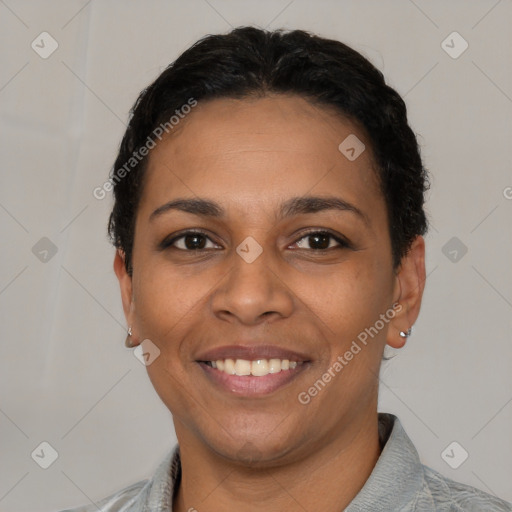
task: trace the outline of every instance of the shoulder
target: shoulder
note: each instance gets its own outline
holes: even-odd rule
[[[170,509],[170,504],[174,491],[180,480],[181,476],[181,467],[179,445],[176,445],[166,456],[157,468],[152,478],[135,483],[111,495],[97,503],[92,503],[79,507],[60,511],[60,512],[137,512],[143,510],[154,510],[157,506],[159,510],[165,510]]]
[[[139,508],[134,508],[141,500],[147,487],[149,480],[144,480],[131,485],[103,499],[99,502],[71,509],[63,510],[59,512],[97,512],[99,509],[102,512],[129,512],[137,510]]]
[[[512,504],[506,502],[492,495],[468,485],[457,482],[445,477],[438,472],[424,465],[424,485],[423,492],[417,496],[417,507],[413,508],[418,511],[427,510],[435,510],[441,512],[480,512],[484,510],[487,512],[512,512]]]
[[[370,510],[389,510],[404,512],[512,512],[512,505],[492,495],[470,486],[456,482],[427,466],[423,465],[416,449],[396,416],[383,413],[379,413],[379,435],[383,451],[366,485],[354,501],[353,512],[366,512]],[[384,501],[384,506],[379,508]]]

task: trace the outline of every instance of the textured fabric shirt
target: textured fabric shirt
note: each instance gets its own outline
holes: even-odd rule
[[[472,487],[452,481],[439,473],[421,464],[417,451],[398,420],[394,415],[380,413],[379,418],[379,436],[383,450],[370,476],[361,490],[345,510],[347,512],[487,512],[512,511],[512,504]],[[179,444],[166,457],[156,471],[152,479],[133,484],[98,503],[62,512],[131,512],[172,512],[173,497],[178,488],[181,478],[181,469]]]

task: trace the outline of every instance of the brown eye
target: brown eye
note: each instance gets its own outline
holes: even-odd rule
[[[335,248],[348,247],[348,244],[341,239],[328,232],[323,232],[313,232],[308,234],[297,241],[296,244],[300,249],[323,250]]]
[[[202,235],[198,234],[188,234],[183,237],[184,247],[191,250],[202,249],[205,247],[207,238]]]
[[[220,247],[212,241],[209,237],[204,234],[199,232],[189,231],[173,238],[172,240],[164,243],[162,248],[173,248],[185,251],[192,251],[212,249],[218,249]]]

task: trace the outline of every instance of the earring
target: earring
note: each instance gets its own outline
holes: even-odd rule
[[[412,331],[412,327],[405,331],[407,332],[401,331],[400,330],[399,335],[403,338],[407,338],[411,335]]]
[[[127,331],[127,334],[125,342],[125,346],[128,348],[132,348],[131,338],[132,334],[132,330],[131,326],[130,326]]]

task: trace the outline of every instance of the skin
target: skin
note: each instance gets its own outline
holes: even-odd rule
[[[183,476],[173,507],[179,512],[193,508],[201,512],[248,511],[343,510],[361,489],[380,455],[377,426],[378,373],[385,344],[399,349],[406,341],[398,334],[413,325],[419,313],[425,278],[424,239],[418,236],[398,269],[393,269],[385,201],[376,181],[370,144],[362,128],[324,107],[314,106],[300,97],[275,95],[257,99],[219,99],[199,104],[150,154],[144,188],[136,218],[132,277],[126,273],[122,250],[116,253],[114,267],[119,280],[125,314],[135,344],[149,338],[162,352],[147,368],[153,386],[172,414],[181,452]],[[212,385],[196,361],[198,354],[213,347],[235,344],[269,343],[308,354],[311,364],[293,381],[265,397],[241,398]],[[311,387],[349,348],[360,332],[371,326],[398,301],[402,308],[384,327],[306,406],[296,396]],[[367,221],[350,211],[326,210],[280,218],[280,206],[290,198],[306,196],[339,197],[360,209]],[[150,221],[151,212],[176,198],[202,198],[214,201],[226,211],[220,218],[170,210]],[[211,240],[203,251],[183,250],[184,239],[163,250],[158,246],[169,235],[188,229],[202,229]],[[349,247],[340,247],[334,239],[326,239],[330,248],[322,249],[303,232],[315,227],[349,239]],[[355,134],[367,148],[355,161],[349,161],[337,148],[349,134]],[[264,251],[250,265],[235,252],[238,245],[251,235]]]

